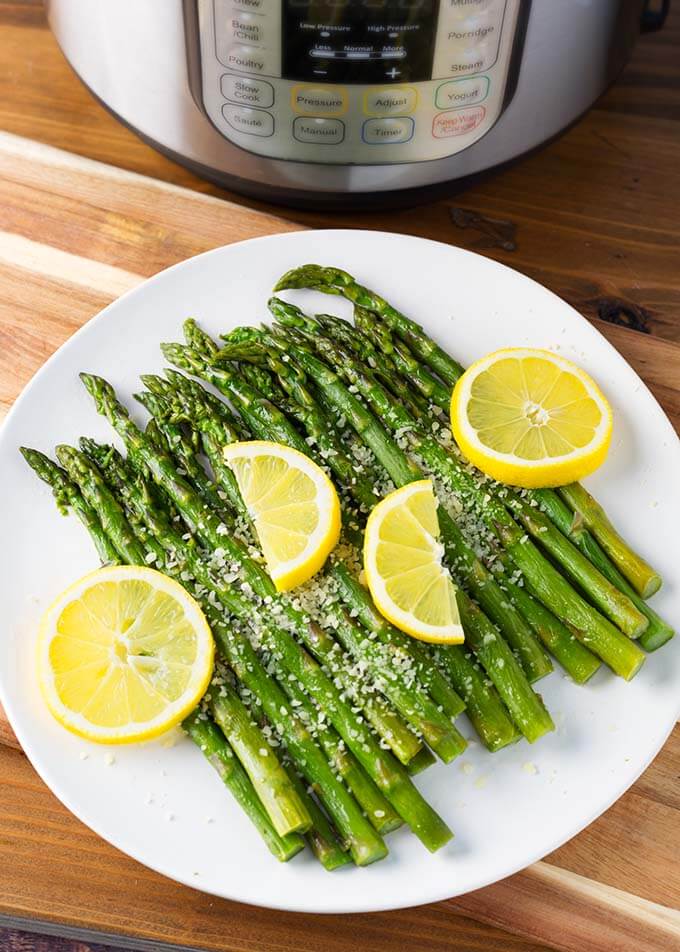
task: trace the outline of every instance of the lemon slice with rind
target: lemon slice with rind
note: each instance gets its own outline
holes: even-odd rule
[[[419,480],[390,493],[372,511],[367,522],[364,545],[364,570],[368,586],[378,610],[399,629],[420,640],[437,643],[461,643],[464,639],[456,599],[456,588],[443,562],[443,547],[439,539],[439,526],[437,516],[437,503],[431,480]]]
[[[501,482],[528,488],[553,487],[577,481],[595,470],[605,459],[611,439],[612,415],[610,406],[599,388],[586,372],[570,361],[547,350],[512,348],[494,352],[473,364],[456,383],[451,399],[451,423],[453,434],[462,453],[483,472]]]
[[[338,541],[341,527],[340,505],[335,487],[321,468],[303,453],[281,444],[267,441],[246,441],[230,444],[224,448],[224,458],[234,474],[242,497],[252,519],[269,572],[278,591],[286,591],[305,583],[321,568]]]
[[[66,589],[49,607],[42,618],[38,644],[38,670],[41,689],[52,714],[66,729],[96,742],[113,744],[131,743],[159,735],[181,721],[198,704],[209,683],[213,671],[214,649],[213,636],[198,604],[181,585],[156,570],[140,566],[110,566],[90,573]]]

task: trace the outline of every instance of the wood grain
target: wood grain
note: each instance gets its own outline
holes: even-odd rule
[[[28,378],[73,331],[122,291],[151,274],[190,255],[246,237],[310,225],[383,229],[432,237],[494,257],[542,281],[592,319],[641,374],[678,427],[680,423],[680,178],[680,10],[661,35],[645,38],[621,80],[583,121],[548,149],[459,196],[418,209],[333,216],[270,208],[238,199],[236,204],[218,200],[228,195],[150,150],[103,111],[70,73],[45,26],[41,3],[0,1],[0,128],[153,177],[154,181],[6,135],[0,137],[0,416],[7,410]],[[577,952],[674,952],[679,949],[680,729],[676,731],[653,765],[619,802],[583,833],[539,864],[503,882],[451,902],[388,914],[329,917],[286,915],[215,900],[156,876],[101,841],[59,805],[18,751],[0,747],[0,918],[121,942],[159,942],[211,949],[285,952],[289,950],[403,949],[508,952],[537,952],[548,947]],[[601,316],[643,329],[645,334],[598,320]]]

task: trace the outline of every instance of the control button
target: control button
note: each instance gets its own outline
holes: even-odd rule
[[[437,88],[435,95],[435,107],[441,109],[453,109],[475,104],[482,102],[488,94],[490,83],[489,78],[485,76],[474,77],[474,78],[455,80],[444,83]]]
[[[491,68],[496,57],[496,48],[492,52],[488,49],[482,49],[473,46],[462,49],[456,48],[446,52],[442,57],[443,66],[440,74],[455,76],[455,75],[476,73]]]
[[[369,119],[364,122],[362,130],[363,141],[369,144],[378,144],[401,143],[407,142],[413,137],[415,124],[412,118],[385,118],[383,119]]]
[[[266,137],[273,135],[274,129],[274,117],[269,113],[261,110],[226,104],[222,108],[222,112],[227,122],[236,130],[245,134]]]
[[[231,101],[255,107],[268,108],[274,104],[274,89],[271,84],[263,80],[254,79],[225,74],[221,79],[221,90],[224,97]]]
[[[265,19],[260,15],[254,15],[251,13],[241,13],[236,12],[230,17],[228,23],[228,31],[230,38],[238,42],[250,44],[261,44],[265,42]]]
[[[226,56],[225,65],[229,67],[242,72],[267,75],[268,71],[266,54],[262,50],[244,45],[235,45],[228,49]]]
[[[369,89],[364,95],[364,112],[368,115],[375,116],[406,115],[412,113],[416,107],[418,95],[416,89],[412,87],[389,87]]]
[[[260,13],[267,13],[272,5],[270,0],[230,0],[231,6],[238,9]]]
[[[305,85],[295,85],[291,91],[291,102],[294,112],[317,117],[322,116],[343,115],[347,110],[347,95],[344,89],[337,87],[329,87]]]
[[[446,16],[451,19],[463,19],[475,14],[489,10],[501,12],[505,4],[505,0],[448,0]]]
[[[432,131],[433,138],[445,138],[462,135],[473,131],[482,121],[486,114],[486,109],[482,106],[464,108],[454,112],[441,113],[434,117]]]
[[[344,141],[345,131],[345,124],[340,120],[331,118],[309,117],[297,117],[293,124],[293,135],[296,140],[307,143],[336,144]]]

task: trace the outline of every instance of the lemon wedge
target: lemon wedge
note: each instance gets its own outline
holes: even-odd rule
[[[456,588],[443,562],[443,547],[439,539],[439,526],[437,516],[437,503],[431,480],[418,480],[387,495],[372,511],[367,522],[364,545],[364,570],[367,583],[377,609],[399,629],[416,638],[427,642],[457,644],[464,640],[456,599]]]
[[[247,441],[230,444],[224,448],[224,458],[234,474],[243,500],[249,510],[270,575],[278,591],[286,591],[301,585],[318,572],[339,540],[341,525],[340,505],[336,490],[324,471],[303,453],[281,444],[265,441]]]
[[[605,459],[611,439],[613,412],[596,383],[574,363],[545,349],[511,348],[494,352],[473,364],[456,383],[451,399],[451,427],[457,443],[464,456],[485,473],[498,481],[527,488],[554,487],[577,481],[595,470]]]
[[[38,672],[41,689],[51,713],[67,730],[100,743],[129,743],[155,737],[180,722],[197,705],[209,683],[213,671],[214,645],[211,632],[198,604],[179,583],[146,566],[111,566],[92,572],[70,586],[49,607],[42,618],[38,644]]]

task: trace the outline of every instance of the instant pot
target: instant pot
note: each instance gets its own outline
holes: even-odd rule
[[[157,149],[205,177],[243,194],[274,202],[319,207],[361,207],[417,201],[444,187],[452,191],[474,176],[512,160],[552,138],[588,109],[625,64],[642,26],[662,23],[663,11],[650,10],[642,0],[48,0],[49,21],[63,51],[80,78],[112,113]]]

